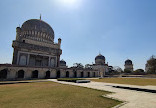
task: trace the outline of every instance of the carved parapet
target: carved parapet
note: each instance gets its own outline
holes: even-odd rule
[[[57,55],[61,55],[62,54],[62,50],[60,49],[56,49],[42,46],[30,44],[16,41],[13,41],[12,47],[14,48],[16,48],[14,47],[19,48],[23,49],[22,48],[24,49],[33,50],[40,51],[44,52],[53,53]]]

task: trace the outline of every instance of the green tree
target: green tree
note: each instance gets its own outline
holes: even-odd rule
[[[131,73],[133,72],[127,69],[124,69],[124,73]]]
[[[147,73],[152,74],[156,74],[156,57],[155,56],[151,56],[151,57],[147,62],[146,66],[148,67]]]
[[[84,68],[84,66],[80,63],[75,63],[73,64],[74,66],[72,67],[77,68]]]
[[[141,75],[145,74],[144,70],[142,69],[138,69],[134,71],[134,74],[137,75]]]
[[[85,67],[87,69],[92,69],[91,65],[90,64],[86,64]]]

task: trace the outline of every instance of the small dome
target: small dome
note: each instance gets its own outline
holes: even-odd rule
[[[60,66],[66,66],[66,62],[63,60],[60,61]]]
[[[36,19],[32,19],[25,21],[22,26],[21,29],[21,30],[23,33],[24,34],[36,36],[37,34],[39,38],[43,35],[44,38],[45,36],[45,38],[50,40],[51,41],[55,40],[54,39],[54,32],[50,25],[42,20]],[[33,33],[31,32],[35,32]],[[35,33],[36,32],[36,35]]]
[[[105,60],[105,57],[103,55],[99,54],[99,55],[95,57],[95,60],[100,59]]]
[[[105,57],[103,55],[99,54],[99,55],[95,57],[95,64],[102,65],[106,64],[105,63]]]
[[[132,65],[132,61],[128,59],[128,60],[125,61],[125,65]]]

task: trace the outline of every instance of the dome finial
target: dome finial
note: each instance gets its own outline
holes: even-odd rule
[[[99,55],[101,55],[101,52],[99,50]]]
[[[40,15],[40,21],[41,19],[41,13]]]

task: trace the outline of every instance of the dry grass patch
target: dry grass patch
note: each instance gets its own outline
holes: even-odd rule
[[[68,85],[65,85],[52,82],[39,82],[37,83],[17,84],[4,85],[0,85],[0,108],[109,108],[116,105],[120,103],[119,101],[102,97],[102,95],[110,93],[105,91],[100,91],[86,88]]]
[[[156,86],[156,79],[142,78],[104,78],[102,79],[92,79],[92,81],[101,82],[112,83],[123,84],[138,85],[144,86],[148,85],[152,85]]]

